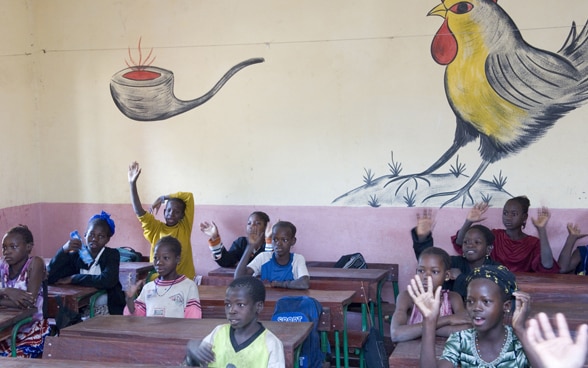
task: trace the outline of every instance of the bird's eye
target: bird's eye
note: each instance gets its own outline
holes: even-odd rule
[[[450,11],[456,14],[464,14],[469,12],[473,9],[474,5],[468,2],[460,2],[455,4],[449,8]]]

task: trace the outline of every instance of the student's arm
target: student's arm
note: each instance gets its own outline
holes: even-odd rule
[[[72,239],[57,251],[56,255],[51,260],[48,266],[48,274],[47,278],[50,285],[55,284],[60,280],[64,278],[78,273],[79,269],[74,262],[79,258],[77,252],[70,253],[66,250],[69,244],[75,241],[80,242],[76,239]]]
[[[550,218],[550,212],[546,207],[542,207],[538,212],[538,216],[536,219],[532,217],[532,221],[538,232],[539,237],[540,241],[541,257],[541,265],[546,269],[551,269],[554,265],[554,260],[546,229],[547,224]]]
[[[560,273],[569,273],[574,271],[581,261],[580,253],[577,248],[575,250],[574,248],[576,241],[588,235],[588,234],[583,234],[577,224],[569,223],[567,225],[568,235],[565,244],[561,251],[558,259],[558,263],[560,268]]]
[[[115,287],[119,280],[120,255],[116,249],[109,248],[105,248],[103,253],[98,262],[101,268],[101,272],[99,275],[81,274],[76,274],[71,276],[71,283],[77,285],[94,287],[100,289],[109,289]]]
[[[484,214],[487,210],[489,206],[485,201],[481,203],[476,203],[472,209],[469,212],[464,223],[458,233],[455,242],[456,244],[462,246],[464,238],[467,231],[471,226],[473,224],[485,220]]]
[[[128,179],[130,187],[131,201],[135,214],[139,217],[143,216],[147,212],[143,208],[139,197],[136,183],[141,171],[139,164],[135,161],[129,165],[128,174]]]
[[[449,336],[451,333],[473,327],[471,324],[471,319],[468,315],[464,307],[463,299],[458,293],[450,292],[449,297],[453,311],[452,315],[438,317],[437,322],[437,330],[436,332],[437,336]]]
[[[251,267],[247,267],[249,258],[253,252],[253,247],[250,243],[246,248],[244,253],[236,268],[234,275],[234,279],[242,276],[250,275],[254,275],[254,271]]]
[[[299,278],[294,280],[284,281],[272,281],[270,286],[275,287],[293,289],[308,289],[309,287],[309,280],[310,280],[309,276],[303,276]]]
[[[187,224],[190,229],[192,228],[194,217],[194,213],[195,207],[193,194],[190,192],[176,192],[163,197],[167,200],[171,198],[176,198],[182,200],[185,204],[184,216],[181,221],[182,222]]]
[[[409,325],[408,322],[411,308],[417,308],[413,304],[410,296],[407,291],[404,291],[399,294],[397,301],[395,310],[391,320],[390,331],[392,342],[401,342],[416,339],[422,336],[422,329],[423,327],[421,323],[413,324]]]

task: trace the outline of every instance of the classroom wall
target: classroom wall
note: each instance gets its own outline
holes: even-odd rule
[[[4,0],[0,36],[0,65],[3,71],[0,81],[4,118],[0,185],[5,191],[0,200],[0,231],[22,221],[34,225],[38,252],[49,257],[73,228],[84,228],[88,216],[104,208],[111,211],[120,225],[112,244],[145,246],[130,206],[126,173],[129,162],[137,159],[143,167],[138,189],[146,207],[157,196],[179,190],[194,191],[197,204],[196,226],[201,219],[215,219],[228,239],[241,234],[248,212],[266,208],[271,217],[292,220],[300,229],[299,251],[311,259],[333,259],[360,249],[368,260],[403,263],[404,281],[411,272],[411,251],[389,251],[388,244],[406,244],[417,209],[426,206],[438,209],[442,203],[417,197],[412,209],[403,198],[415,188],[411,181],[397,193],[378,186],[379,208],[369,207],[370,193],[352,194],[354,189],[363,187],[369,172],[378,177],[388,174],[390,162],[400,163],[404,174],[418,172],[429,166],[452,142],[456,119],[447,102],[443,85],[444,67],[432,61],[430,42],[442,23],[442,18],[425,16],[438,2],[368,1],[251,1],[243,2],[170,0],[166,1]],[[586,105],[560,119],[545,136],[521,152],[489,166],[482,179],[507,178],[503,191],[492,194],[489,224],[499,227],[499,209],[509,195],[528,194],[534,207],[545,205],[554,209],[549,229],[556,255],[565,235],[565,222],[576,221],[587,229],[584,148]],[[175,96],[185,101],[205,94],[231,66],[253,57],[263,57],[266,61],[241,70],[208,102],[183,114],[162,121],[140,122],[127,118],[116,108],[109,90],[112,77],[137,55],[140,38],[144,57],[153,48],[154,65],[173,71]],[[499,1],[531,45],[555,52],[561,47],[574,20],[582,25],[588,16],[588,2],[581,0],[568,0],[565,7],[552,8],[546,0]],[[459,227],[471,202],[454,201],[439,212],[436,238],[445,239]],[[195,261],[199,272],[214,266],[202,242],[202,233],[194,233]],[[460,151],[459,162],[466,165],[469,176],[480,163],[476,142]],[[354,200],[333,202],[338,197],[351,193]],[[480,192],[476,191],[472,199],[480,201]],[[458,164],[453,160],[442,169]]]

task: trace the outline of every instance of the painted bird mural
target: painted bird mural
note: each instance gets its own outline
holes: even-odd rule
[[[427,180],[425,176],[432,173],[448,161],[462,147],[478,138],[481,164],[465,185],[458,190],[432,194],[423,201],[433,197],[452,196],[442,206],[462,198],[462,207],[467,198],[473,203],[470,190],[490,164],[520,151],[543,136],[562,116],[580,106],[588,99],[588,22],[578,34],[574,22],[561,50],[555,53],[543,50],[528,44],[511,18],[494,0],[445,0],[427,14],[444,18],[443,24],[434,37],[431,47],[432,56],[437,63],[446,66],[444,81],[448,102],[456,117],[456,128],[453,143],[445,153],[427,169],[418,174],[401,176],[388,181],[386,185],[403,179],[397,191],[409,180]]]

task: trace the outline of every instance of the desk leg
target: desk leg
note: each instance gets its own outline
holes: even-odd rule
[[[349,368],[349,349],[348,344],[347,323],[347,310],[348,306],[344,306],[343,309],[343,321],[344,325],[343,336],[343,346],[344,352],[343,350],[344,360],[344,366],[345,368]]]
[[[100,290],[91,296],[89,305],[90,311],[89,317],[92,318],[95,316],[95,305],[97,298],[105,294],[107,292],[104,290]]]
[[[14,326],[12,330],[11,345],[11,356],[16,358],[17,354],[16,343],[18,332],[21,326],[32,321],[32,316],[24,319],[20,321]]]

